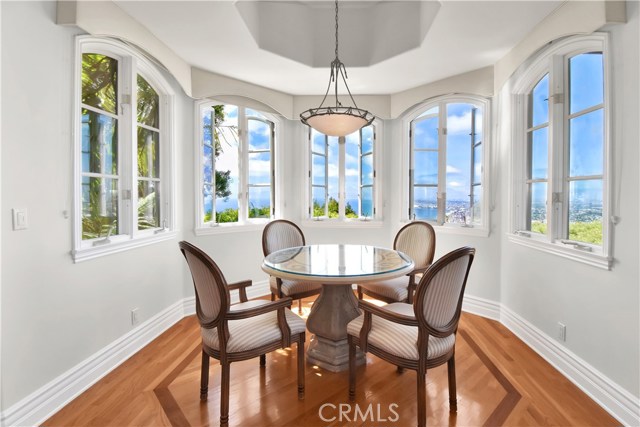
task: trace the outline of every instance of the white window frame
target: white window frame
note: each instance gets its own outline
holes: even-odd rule
[[[511,164],[512,172],[508,239],[512,242],[604,269],[610,269],[613,261],[611,250],[611,182],[610,178],[611,156],[611,93],[609,47],[609,36],[604,33],[596,33],[586,36],[576,36],[557,41],[527,62],[516,75],[512,91],[512,139]],[[566,95],[568,91],[568,60],[576,55],[600,50],[603,54],[604,88],[603,194],[603,246],[571,241],[562,236],[567,228],[568,202],[568,124],[569,116]],[[526,172],[527,162],[526,135],[528,111],[528,95],[545,73],[549,73],[549,88],[550,92],[549,117],[547,199],[547,233],[543,234],[526,231]]]
[[[236,103],[217,101],[208,99],[195,102],[195,134],[197,138],[194,158],[195,182],[195,235],[205,235],[254,230],[262,230],[265,224],[278,215],[283,211],[278,201],[281,199],[280,190],[282,186],[280,182],[280,173],[277,169],[277,165],[282,164],[279,160],[279,146],[281,138],[282,126],[281,118],[275,114],[265,112],[253,106],[249,107]],[[232,105],[238,107],[239,139],[239,172],[238,223],[216,223],[215,220],[208,222],[204,222],[204,207],[202,193],[204,182],[204,177],[202,157],[204,138],[201,118],[203,109],[216,105]],[[265,119],[254,117],[261,121],[266,121],[273,124],[271,155],[271,213],[270,218],[248,218],[248,194],[249,188],[255,186],[249,184],[248,173],[249,156],[248,133],[248,119],[246,115],[246,109],[251,109],[260,113]],[[240,122],[244,123],[241,128]]]
[[[174,164],[175,154],[174,117],[175,93],[163,76],[144,54],[133,48],[116,40],[89,36],[78,36],[76,39],[74,69],[74,87],[72,104],[74,157],[73,247],[71,254],[75,263],[170,239],[177,237],[175,203],[175,169]],[[118,199],[118,219],[121,229],[118,235],[86,240],[82,240],[82,158],[81,154],[82,140],[81,120],[82,64],[82,53],[94,53],[107,55],[118,60],[118,167],[119,176]],[[161,227],[144,230],[137,230],[137,194],[138,178],[136,157],[137,145],[137,87],[136,78],[139,73],[159,95],[159,113],[160,125],[159,140],[160,168],[159,175],[161,182],[159,189],[161,196],[160,219]]]
[[[445,156],[438,155],[438,183],[446,184],[445,178],[446,172],[446,133],[441,131],[441,124],[446,117],[446,110],[442,106],[453,103],[471,104],[483,109],[482,126],[483,126],[481,180],[482,189],[481,210],[481,223],[467,225],[452,223],[443,223],[439,213],[438,221],[428,221],[437,232],[443,232],[449,234],[461,234],[488,237],[490,232],[490,210],[492,190],[489,169],[492,145],[492,131],[491,126],[492,104],[489,98],[471,94],[454,94],[435,97],[424,102],[413,108],[403,115],[402,122],[403,159],[404,171],[402,177],[402,210],[400,216],[402,222],[411,222],[413,191],[411,187],[412,159],[412,124],[420,115],[435,107],[439,107],[439,145],[444,151]],[[442,193],[438,190],[438,200]],[[473,187],[473,181],[469,184]]]
[[[312,153],[311,128],[307,126],[302,126],[303,130],[302,134],[307,147],[304,153],[305,176],[306,182],[304,193],[304,199],[302,216],[304,225],[310,227],[336,227],[379,228],[383,226],[382,199],[381,157],[382,147],[383,124],[381,120],[376,119],[372,122],[373,134],[373,208],[373,217],[345,218],[346,199],[345,195],[346,175],[345,169],[346,149],[343,136],[339,139],[338,170],[339,168],[338,182],[339,188],[338,192],[339,218],[331,218],[327,216],[313,217],[312,184],[311,168],[312,164]],[[328,186],[328,174],[326,170],[325,176]],[[358,163],[361,168],[361,154]],[[328,169],[328,162],[324,163]],[[360,180],[358,186],[362,186]],[[362,202],[359,197],[359,204]]]

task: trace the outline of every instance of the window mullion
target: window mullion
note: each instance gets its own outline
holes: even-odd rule
[[[249,172],[248,167],[248,161],[249,157],[248,148],[248,122],[244,108],[238,107],[238,117],[239,151],[238,155],[239,181],[238,208],[238,224],[246,223],[249,215],[248,201],[249,197],[248,176]]]
[[[438,189],[437,202],[438,216],[437,220],[440,225],[445,224],[446,194],[446,153],[447,131],[447,103],[441,103],[439,107],[439,121],[438,144]]]
[[[118,220],[120,224],[120,233],[135,237],[136,232],[137,202],[137,166],[136,157],[137,140],[135,110],[136,100],[135,81],[134,60],[130,57],[126,57],[121,60],[120,76],[118,88],[120,122],[118,148],[119,154],[120,182],[118,196],[119,209]]]
[[[339,155],[338,158],[339,180],[339,193],[338,195],[339,217],[342,221],[345,217],[345,206],[346,202],[345,200],[346,184],[345,180],[346,178],[345,173],[346,161],[345,163],[346,151],[346,138],[342,135],[338,140]]]
[[[552,57],[550,74],[552,93],[550,99],[550,136],[551,140],[549,154],[549,177],[547,211],[549,227],[548,237],[552,241],[565,238],[568,214],[568,185],[565,179],[566,175],[566,167],[568,160],[568,145],[564,142],[568,140],[568,126],[565,126],[566,102],[567,95],[566,90],[565,61],[562,56],[556,55]]]

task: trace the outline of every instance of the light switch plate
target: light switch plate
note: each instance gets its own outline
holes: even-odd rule
[[[27,212],[27,208],[12,208],[13,226],[13,230],[23,230],[28,228]]]

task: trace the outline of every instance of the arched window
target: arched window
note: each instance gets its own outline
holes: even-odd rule
[[[608,132],[608,105],[606,35],[596,35],[573,37],[556,42],[532,60],[518,75],[514,88],[514,173],[513,198],[514,204],[512,226],[515,241],[521,242],[523,236],[530,242],[538,242],[538,247],[608,268],[608,213],[609,207],[607,186]]]
[[[275,195],[275,118],[268,114],[244,107],[207,101],[199,104],[200,153],[198,206],[198,229],[205,232],[213,226],[243,225],[268,221],[276,214]]]
[[[463,96],[446,96],[427,102],[409,114],[409,192],[407,213],[409,219],[425,220],[448,227],[485,227],[487,213],[484,202],[485,190],[484,154],[487,144],[488,116],[488,100],[479,97]]]
[[[171,157],[171,90],[158,71],[138,52],[117,41],[82,36],[78,38],[77,81],[78,86],[75,169],[76,173],[74,260],[78,261],[170,237],[173,226],[172,162]]]

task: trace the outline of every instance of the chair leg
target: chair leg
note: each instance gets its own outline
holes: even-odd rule
[[[261,367],[265,367],[266,365],[266,356],[267,355],[264,354],[260,355],[260,365]]]
[[[221,380],[221,395],[220,418],[220,427],[228,427],[229,414],[230,374],[230,363],[226,362],[221,364],[222,369]]]
[[[356,372],[356,347],[350,335],[348,335],[349,357],[349,398],[352,402],[355,400]]]
[[[449,396],[450,412],[457,412],[457,394],[456,387],[455,364],[455,356],[453,356],[447,361],[448,369],[448,382]]]
[[[359,300],[362,300],[363,299],[363,295],[362,288],[359,286],[357,286],[357,295]]]
[[[404,368],[400,366],[397,366],[397,372],[398,374],[402,374],[404,372]]]
[[[275,301],[275,297],[276,297],[274,293],[272,291],[271,294],[271,301]]]
[[[303,400],[305,392],[305,357],[304,352],[305,334],[301,333],[297,345],[297,365],[298,373],[298,398]]]
[[[207,400],[208,393],[209,371],[209,367],[210,357],[203,349],[202,353],[201,376],[200,398],[203,402]]]
[[[298,310],[301,315],[303,313],[302,306],[302,299],[299,299],[298,302]]]
[[[420,372],[420,368],[417,372],[417,385],[418,415],[418,427],[426,427],[426,372]]]

